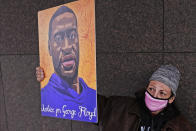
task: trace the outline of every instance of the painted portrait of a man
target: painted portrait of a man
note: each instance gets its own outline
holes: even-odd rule
[[[65,5],[63,5],[56,8],[49,21],[48,36],[48,52],[52,60],[53,72],[50,76],[49,80],[43,88],[41,88],[41,108],[42,116],[56,117],[59,118],[92,122],[97,122],[97,116],[96,93],[96,89],[90,88],[83,78],[79,76],[80,50],[80,42],[78,28],[78,20],[76,15],[74,11],[70,8]],[[41,37],[43,35],[38,35]]]

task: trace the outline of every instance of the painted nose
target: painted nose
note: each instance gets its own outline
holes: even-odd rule
[[[64,39],[62,46],[62,50],[66,50],[66,49],[70,48],[70,46],[67,36],[65,36]]]
[[[64,41],[61,47],[61,50],[64,55],[67,55],[71,53],[72,49],[72,45],[70,44],[69,43],[67,36],[66,38],[65,36]]]

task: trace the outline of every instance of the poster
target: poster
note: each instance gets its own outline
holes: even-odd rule
[[[54,117],[58,118],[76,120],[97,123],[97,102],[96,79],[96,60],[95,27],[95,5],[94,0],[81,0],[69,3],[37,12],[38,13],[39,45],[40,65],[43,69],[45,74],[45,79],[41,83],[41,112],[42,116]]]

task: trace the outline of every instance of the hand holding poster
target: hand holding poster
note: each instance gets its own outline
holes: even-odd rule
[[[45,73],[45,80],[41,84],[41,111],[43,116],[47,116],[60,118],[67,119],[84,121],[91,122],[97,122],[97,113],[96,90],[96,73],[95,30],[95,17],[94,0],[81,0],[56,7],[41,11],[38,14],[39,36],[40,62],[40,66],[44,69]]]

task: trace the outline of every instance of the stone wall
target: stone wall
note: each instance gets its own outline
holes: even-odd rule
[[[172,63],[180,69],[182,76],[176,102],[179,108],[186,117],[191,123],[194,128],[196,128],[196,87],[196,16],[196,0],[106,0],[96,0],[96,38],[97,60],[97,87],[99,93],[108,96],[114,95],[129,96],[133,96],[134,92],[140,88],[147,86],[149,78],[152,72],[162,64]],[[99,127],[94,124],[53,118],[41,117],[40,108],[40,93],[39,84],[36,80],[35,75],[35,68],[39,66],[38,31],[38,21],[37,13],[38,11],[69,2],[72,0],[1,0],[0,9],[0,117],[0,130],[3,131],[98,131]]]

